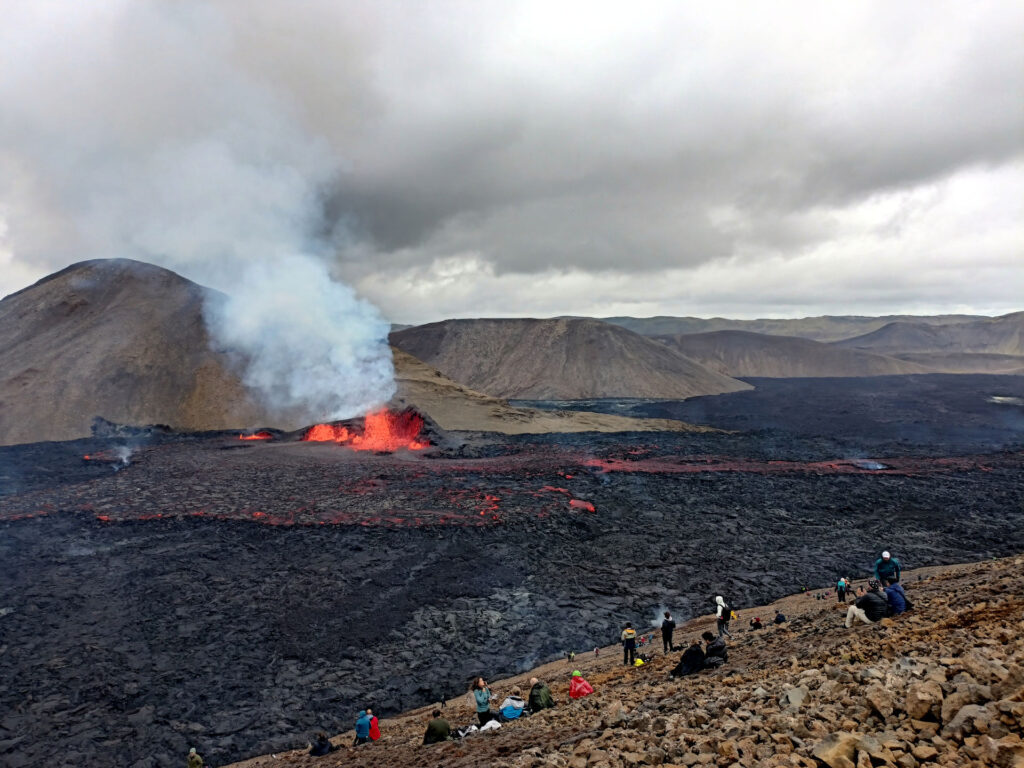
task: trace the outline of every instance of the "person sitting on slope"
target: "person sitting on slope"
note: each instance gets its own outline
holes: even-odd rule
[[[312,756],[324,756],[337,749],[329,740],[328,735],[324,732],[320,732],[316,734],[315,740],[310,749],[308,754]]]
[[[705,653],[700,644],[700,639],[694,639],[692,643],[682,655],[679,662],[676,666],[670,673],[670,677],[681,677],[696,673],[704,669]]]
[[[521,697],[521,689],[518,687],[513,687],[510,694],[504,699],[499,708],[499,718],[503,721],[508,721],[518,719],[523,713],[527,703]]]
[[[582,676],[582,673],[578,670],[574,670],[571,679],[569,693],[570,698],[575,699],[580,699],[595,692],[593,688]]]
[[[845,621],[845,627],[850,629],[855,618],[867,624],[873,623],[885,618],[888,612],[888,603],[885,596],[881,594],[879,581],[871,580],[868,585],[868,590],[849,607]]]
[[[893,616],[898,615],[904,612],[908,609],[906,596],[903,586],[896,581],[889,579],[886,583],[884,590],[888,606],[888,615]]]
[[[723,637],[719,636],[717,637],[710,632],[706,631],[701,635],[706,642],[705,659],[704,664],[705,668],[716,668],[722,666],[727,662],[728,656],[727,646]]]
[[[442,719],[440,709],[435,709],[432,713],[432,718],[428,723],[423,742],[424,745],[443,742],[451,738],[451,727],[447,720]]]
[[[532,687],[528,697],[528,705],[531,713],[535,713],[547,708],[555,707],[555,702],[548,686],[534,677],[530,681]]]

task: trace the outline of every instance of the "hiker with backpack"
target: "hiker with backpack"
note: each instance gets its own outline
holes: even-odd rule
[[[717,607],[716,618],[718,633],[719,638],[724,635],[733,638],[728,629],[729,622],[731,618],[732,611],[729,605],[727,605],[722,596],[716,596],[715,601]]]
[[[636,656],[636,640],[637,634],[631,623],[627,623],[621,635],[621,640],[623,648],[623,662],[625,666],[633,666]]]
[[[836,590],[837,598],[837,602],[846,602],[846,595],[849,584],[845,577],[840,577],[837,583]]]
[[[672,618],[670,612],[666,610],[664,613],[664,619],[661,625],[661,630],[663,641],[663,652],[666,654],[673,650],[673,646],[672,637],[676,624]]]

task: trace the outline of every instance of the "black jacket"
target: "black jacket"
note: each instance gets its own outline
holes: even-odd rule
[[[722,637],[717,637],[707,645],[706,652],[706,657],[721,657],[723,661],[727,661],[728,654],[727,645]]]
[[[888,608],[888,603],[885,597],[876,590],[870,590],[856,600],[855,606],[864,611],[870,621],[876,622],[887,616]]]
[[[673,677],[680,677],[695,673],[704,668],[705,653],[699,645],[691,645],[682,655],[678,664],[669,674]]]
[[[671,619],[667,619],[663,621],[661,626],[661,630],[663,637],[667,638],[671,636],[677,624]]]

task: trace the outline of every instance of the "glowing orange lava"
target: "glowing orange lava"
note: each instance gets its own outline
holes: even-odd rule
[[[356,450],[389,452],[404,448],[411,450],[421,450],[429,446],[429,443],[418,439],[423,426],[423,418],[411,411],[392,412],[385,409],[374,413],[367,414],[364,421],[364,427],[361,434],[356,433],[343,426],[327,424],[318,424],[310,428],[303,437],[303,441],[332,442],[346,445]]]
[[[263,431],[248,435],[244,435],[240,434],[238,438],[240,440],[245,440],[249,441],[254,440],[268,440],[273,438],[272,434],[266,431]]]

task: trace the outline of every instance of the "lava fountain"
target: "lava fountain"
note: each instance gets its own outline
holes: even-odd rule
[[[365,415],[362,433],[343,425],[322,423],[310,427],[302,437],[302,441],[321,442],[332,442],[350,447],[356,450],[383,452],[389,452],[404,448],[410,450],[421,450],[428,447],[430,443],[419,439],[424,423],[423,418],[412,410],[407,410],[396,413],[385,409]]]

